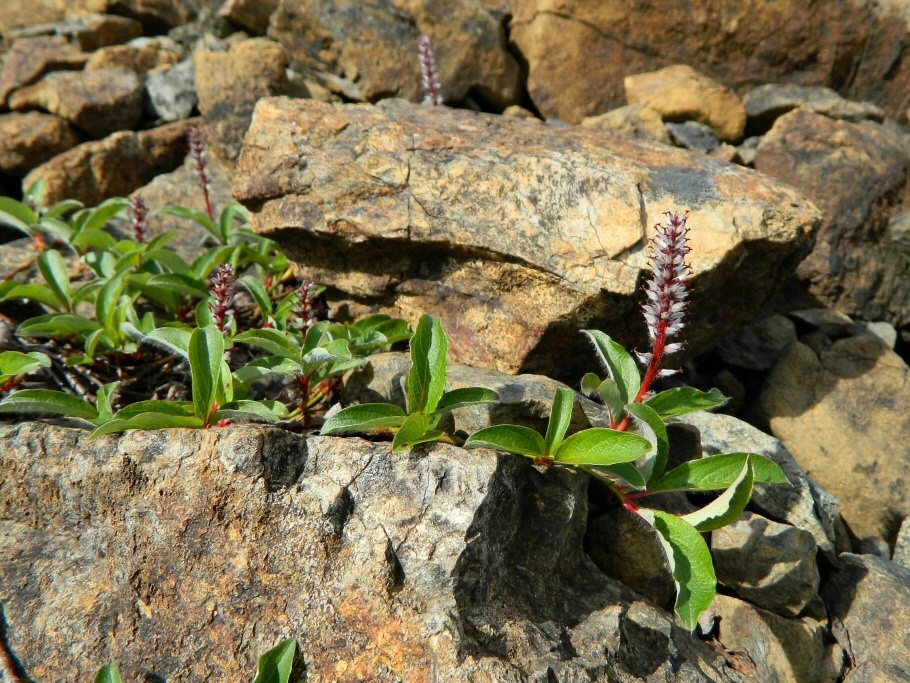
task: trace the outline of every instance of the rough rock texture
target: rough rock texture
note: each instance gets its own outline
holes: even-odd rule
[[[910,621],[910,570],[877,557],[846,554],[841,556],[841,569],[833,574],[822,593],[832,618],[842,622],[852,648],[855,666],[846,680],[867,681],[899,681],[910,680],[910,631],[905,627]]]
[[[186,153],[186,136],[190,127],[199,121],[187,120],[142,132],[122,131],[101,140],[82,144],[36,168],[23,181],[23,189],[42,178],[46,183],[46,200],[51,203],[67,199],[76,199],[91,207],[110,197],[125,196],[158,176],[179,166]]]
[[[619,108],[598,116],[584,118],[580,123],[581,126],[607,132],[613,132],[625,134],[639,139],[649,139],[667,144],[671,144],[670,138],[665,125],[660,115],[654,109],[642,104],[636,104]]]
[[[198,102],[194,63],[193,59],[186,59],[175,66],[149,75],[146,81],[146,89],[148,96],[148,107],[156,117],[166,121],[176,121],[188,117],[196,107]]]
[[[142,112],[142,86],[137,76],[132,70],[124,68],[108,68],[89,71],[51,73],[38,83],[16,91],[9,97],[9,107],[14,110],[25,110],[39,108],[60,116],[95,137],[100,138],[121,130],[130,130],[139,122]]]
[[[130,69],[140,76],[145,76],[149,71],[176,64],[179,60],[179,54],[150,44],[141,46],[120,45],[103,48],[94,52],[85,64],[85,70],[93,70],[102,68],[121,67]]]
[[[9,94],[19,88],[35,83],[49,72],[63,70],[80,70],[90,57],[63,36],[42,36],[18,40],[5,56],[0,74],[0,107],[4,104]]]
[[[233,195],[254,210],[253,228],[275,238],[316,280],[415,319],[422,310],[441,316],[448,330],[459,330],[459,343],[452,346],[456,359],[477,366],[571,377],[593,369],[593,357],[579,329],[600,328],[629,345],[645,332],[638,310],[638,280],[646,260],[646,237],[667,210],[688,210],[695,286],[700,290],[687,342],[693,352],[712,344],[756,309],[772,284],[806,252],[817,217],[814,207],[786,187],[729,166],[660,145],[578,129],[556,128],[526,121],[390,100],[374,106],[333,106],[311,101],[270,98],[259,101],[242,155]]]
[[[667,67],[658,71],[627,76],[624,80],[625,95],[629,104],[645,104],[659,113],[664,121],[697,121],[711,127],[720,140],[735,143],[742,139],[746,121],[746,111],[741,100],[724,86],[687,65],[680,64]]]
[[[696,412],[677,419],[681,422],[695,427],[700,431],[701,447],[705,455],[734,452],[751,452],[770,458],[782,468],[792,485],[756,485],[749,507],[767,517],[810,532],[830,562],[835,563],[837,554],[850,548],[838,507],[838,500],[827,491],[810,479],[784,445],[775,438],[732,416],[705,412]]]
[[[720,148],[721,144],[711,127],[705,124],[694,121],[686,121],[682,123],[667,122],[666,126],[671,140],[680,147],[705,154],[710,154]]]
[[[855,122],[866,120],[880,121],[884,118],[882,110],[874,104],[867,102],[854,102],[844,98],[831,88],[819,87],[804,87],[792,84],[765,84],[749,91],[743,99],[750,130],[753,134],[766,132],[781,115],[799,107],[804,107],[830,118],[839,119]]]
[[[802,192],[824,212],[825,219],[813,252],[799,267],[799,276],[809,283],[811,293],[828,306],[868,320],[886,320],[900,326],[910,322],[910,279],[904,275],[910,258],[910,250],[901,250],[885,239],[890,211],[890,199],[906,188],[910,157],[910,143],[904,135],[890,128],[867,121],[856,123],[834,120],[806,109],[799,109],[780,117],[759,145],[754,164],[756,170],[784,181]]]
[[[879,340],[869,335],[859,335],[834,342],[830,349],[817,353],[804,344],[796,343],[784,354],[769,376],[758,400],[758,410],[774,434],[793,455],[809,476],[836,496],[845,521],[857,537],[882,536],[893,544],[901,519],[910,514],[910,494],[906,480],[910,459],[910,445],[906,437],[910,428],[910,370],[905,362]]]
[[[720,618],[719,639],[728,650],[741,649],[747,653],[754,664],[763,683],[835,683],[839,678],[842,666],[837,657],[844,658],[839,646],[832,652],[825,645],[823,639],[824,630],[819,623],[812,619],[793,620],[787,619],[729,596],[719,594],[712,605],[716,615]]]
[[[812,600],[817,598],[820,580],[816,562],[816,543],[810,532],[776,522],[750,512],[745,512],[738,520],[712,533],[711,548],[718,582],[733,590],[740,597],[784,617],[797,617]]]
[[[892,559],[895,563],[910,569],[910,517],[905,517],[902,523],[896,540]]]
[[[66,121],[56,116],[37,112],[0,114],[0,171],[16,176],[23,175],[33,168],[72,148],[81,142],[80,138]]]
[[[725,364],[747,369],[764,371],[770,369],[787,347],[797,339],[795,324],[786,317],[778,314],[771,315],[750,321],[717,346],[717,351]]]
[[[630,683],[643,679],[673,682],[744,681],[715,653],[673,623],[668,614],[639,601],[592,566],[580,547],[586,516],[586,478],[567,471],[537,472],[525,459],[439,445],[393,456],[387,444],[326,437],[303,437],[263,427],[142,432],[88,441],[86,432],[26,423],[0,431],[7,448],[0,455],[0,599],[4,607],[7,643],[31,680],[88,680],[102,661],[117,660],[126,681],[150,675],[168,680],[236,681],[255,668],[256,657],[284,637],[298,638],[306,661],[308,681],[357,680],[390,681],[589,681]]]
[[[254,35],[263,35],[267,32],[271,15],[278,8],[279,0],[226,0],[219,10],[218,15]]]
[[[428,35],[434,47],[444,99],[457,102],[469,95],[501,108],[516,102],[519,95],[519,65],[507,50],[500,20],[475,0],[381,0],[367,4],[356,0],[339,0],[329,3],[312,0],[282,0],[270,24],[268,35],[282,44],[293,65],[332,73],[350,80],[366,100],[372,101],[391,96],[412,100],[422,98],[417,50],[417,41],[421,34]]]
[[[17,28],[43,22],[50,22],[60,20],[63,15],[63,8],[59,0],[4,0],[3,10],[0,14],[0,34],[5,38],[7,34]]]
[[[197,52],[194,59],[196,86],[199,109],[205,119],[209,143],[228,159],[236,159],[239,153],[243,136],[249,126],[254,106],[260,98],[272,95],[286,94],[289,87],[286,71],[288,63],[285,54],[280,45],[268,39],[260,38],[244,41],[232,47],[229,52]]]
[[[100,13],[82,13],[69,17],[61,21],[34,25],[7,33],[8,42],[16,41],[22,37],[34,37],[40,35],[59,35],[68,37],[85,52],[91,52],[100,48],[123,43],[142,35],[142,27],[140,23],[130,18]]]
[[[567,2],[563,0],[509,0],[512,13],[510,38],[527,63],[529,92],[540,113],[575,123],[587,116],[603,113],[624,104],[623,79],[627,75],[657,70],[672,64],[689,64],[741,95],[756,85],[778,82],[831,87],[857,100],[870,100],[894,118],[903,117],[907,106],[906,94],[910,89],[910,62],[907,58],[905,2],[895,2],[895,9],[876,12],[876,4],[855,0],[834,0],[817,4],[793,0],[768,0],[718,4],[712,0],[656,4],[639,0],[603,0],[596,2]]]

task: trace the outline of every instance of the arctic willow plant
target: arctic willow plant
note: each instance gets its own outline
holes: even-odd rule
[[[650,351],[636,354],[645,367],[643,377],[634,359],[622,346],[600,331],[586,330],[609,377],[602,379],[591,372],[582,379],[582,392],[601,398],[609,417],[610,429],[587,429],[566,438],[575,395],[569,389],[557,389],[546,438],[531,429],[512,425],[497,425],[475,432],[464,447],[489,447],[530,457],[540,466],[569,465],[581,469],[610,487],[624,508],[654,527],[667,557],[677,589],[676,612],[690,629],[695,629],[699,614],[710,606],[716,591],[716,579],[708,547],[701,534],[721,527],[737,519],[749,501],[755,482],[787,483],[786,477],[776,463],[757,454],[733,453],[700,458],[665,472],[670,450],[665,421],[684,414],[721,405],[726,399],[716,389],[706,393],[686,386],[653,394],[650,389],[655,379],[676,372],[663,367],[665,357],[682,349],[680,334],[684,329],[687,300],[690,293],[686,217],[668,212],[666,225],[658,225],[651,243],[650,276],[643,287],[647,298],[642,307],[650,338]],[[722,491],[713,502],[698,510],[682,516],[640,506],[642,500],[656,493]]]

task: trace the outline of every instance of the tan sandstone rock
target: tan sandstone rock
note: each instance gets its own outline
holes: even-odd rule
[[[746,121],[746,112],[743,103],[736,95],[716,81],[696,71],[688,65],[680,64],[667,67],[658,71],[627,76],[624,80],[625,97],[630,104],[644,104],[660,114],[664,121],[678,121],[695,120],[710,126],[720,140],[735,143],[742,139]]]
[[[669,147],[578,129],[557,128],[520,120],[389,100],[374,106],[333,106],[311,101],[273,98],[259,101],[245,145],[233,194],[255,211],[253,228],[276,239],[316,280],[414,319],[424,310],[442,316],[447,329],[460,340],[452,348],[457,359],[474,365],[570,377],[592,370],[593,359],[579,329],[597,327],[627,343],[641,341],[645,330],[638,311],[639,279],[646,260],[646,239],[667,210],[688,211],[697,297],[688,341],[693,352],[706,347],[746,318],[760,304],[773,282],[807,250],[817,217],[816,209],[788,188],[761,177]]]
[[[84,65],[90,56],[63,36],[42,36],[18,40],[5,56],[0,74],[0,106],[5,102],[10,93],[18,89],[36,82],[49,72],[61,70],[80,70]]]
[[[910,431],[910,369],[900,357],[872,335],[859,335],[834,342],[828,350],[818,353],[801,343],[795,343],[782,357],[768,378],[759,399],[759,410],[772,432],[793,455],[809,476],[836,496],[845,522],[857,537],[882,536],[893,543],[901,520],[910,513],[910,495],[905,481],[910,464],[910,448],[906,436]]]
[[[637,138],[654,140],[666,144],[671,144],[671,140],[663,120],[658,112],[645,104],[631,104],[597,116],[587,117],[580,122],[581,126],[607,132],[615,132]]]
[[[707,0],[651,4],[612,0],[573,3],[566,0],[511,0],[510,38],[528,66],[528,91],[538,110],[547,118],[556,117],[573,123],[624,105],[623,78],[627,75],[657,70],[673,64],[688,63],[741,95],[758,84],[781,82],[849,89],[850,99],[872,101],[894,118],[904,115],[910,83],[910,60],[906,60],[906,2],[894,2],[898,7],[876,11],[882,4],[850,0],[812,4],[799,0],[723,3]]]
[[[122,67],[130,69],[140,76],[144,76],[152,70],[177,64],[180,60],[179,55],[172,51],[160,48],[154,45],[135,46],[125,45],[118,45],[99,49],[93,53],[85,65],[85,70],[91,70],[115,67]]]
[[[123,68],[108,68],[81,72],[57,72],[48,75],[38,83],[14,92],[9,101],[10,108],[19,111],[39,108],[62,117],[94,137],[99,138],[120,130],[129,130],[136,126],[142,116],[143,96],[142,86],[137,76],[132,70]]]
[[[56,116],[37,112],[0,114],[0,171],[16,176],[23,175],[33,168],[74,147],[81,142],[80,138],[66,121]]]
[[[67,199],[76,199],[92,207],[110,197],[125,196],[161,174],[172,170],[180,164],[186,153],[186,136],[190,127],[199,121],[185,120],[143,132],[121,131],[101,140],[84,143],[34,169],[23,181],[24,189],[40,179],[46,182],[46,200],[51,203]]]

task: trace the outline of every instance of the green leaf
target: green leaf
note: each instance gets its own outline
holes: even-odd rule
[[[504,424],[485,428],[471,434],[464,444],[464,448],[488,448],[533,458],[542,457],[546,454],[546,444],[543,437],[536,431],[522,426]]]
[[[91,209],[86,209],[87,213],[87,219],[81,227],[79,231],[95,231],[100,230],[106,226],[112,219],[116,217],[129,206],[129,202],[122,198],[111,198],[103,202],[96,207]]]
[[[215,326],[207,326],[203,328],[196,328],[191,334],[188,351],[188,356],[190,364],[193,400],[196,416],[202,419],[207,424],[209,420],[211,409],[215,400],[217,387],[221,380],[222,364],[224,352],[224,336]]]
[[[632,417],[637,432],[649,440],[652,446],[640,468],[642,474],[648,482],[652,482],[663,473],[667,463],[669,448],[668,435],[663,421],[657,413],[648,406],[641,404],[629,404],[624,408]]]
[[[96,330],[101,328],[98,323],[78,315],[52,313],[28,319],[19,325],[17,329],[17,335],[25,337],[76,337],[81,339]]]
[[[653,493],[676,490],[694,490],[705,491],[726,489],[736,481],[747,461],[751,458],[755,481],[769,483],[789,483],[783,472],[777,464],[762,455],[742,453],[732,453],[702,457],[682,464],[665,475],[649,488]]]
[[[293,662],[297,646],[296,640],[290,639],[284,641],[263,655],[258,661],[258,673],[253,683],[288,683],[292,670]]]
[[[695,527],[700,532],[706,532],[718,529],[736,520],[745,508],[751,497],[754,479],[753,469],[751,459],[748,459],[740,474],[730,487],[713,501],[704,507],[691,513],[681,516],[683,520]]]
[[[95,304],[96,320],[109,332],[113,332],[114,336],[119,336],[119,326],[114,325],[115,320],[116,306],[118,302],[124,286],[124,280],[122,275],[117,275],[109,280],[101,289],[96,298]]]
[[[89,438],[93,439],[106,434],[122,432],[128,430],[152,430],[170,428],[202,428],[205,424],[203,419],[193,416],[174,415],[162,412],[147,412],[138,414],[127,420],[115,419],[106,422],[93,430]]]
[[[411,414],[419,412],[430,413],[434,411],[445,390],[447,363],[448,340],[439,318],[424,314],[420,319],[416,330],[411,340],[410,349],[412,365],[408,375],[408,410]]]
[[[326,435],[359,432],[367,432],[386,428],[402,426],[407,416],[405,412],[397,406],[390,404],[380,404],[365,404],[347,407],[327,419],[321,429],[320,434]]]
[[[38,283],[21,284],[10,281],[6,285],[0,292],[0,301],[11,299],[25,299],[37,302],[58,310],[64,308],[65,304],[58,297],[51,288],[45,285]]]
[[[639,390],[641,379],[637,364],[628,352],[619,344],[599,330],[583,330],[593,343],[599,359],[609,374],[611,379],[616,382],[623,403],[630,403],[634,401]]]
[[[631,463],[617,463],[617,464],[605,466],[585,468],[585,471],[591,473],[591,470],[602,471],[609,474],[614,475],[624,480],[630,485],[637,489],[642,489],[646,488],[646,482],[637,468]]]
[[[566,439],[552,456],[556,462],[569,465],[609,465],[633,461],[650,451],[650,443],[642,437],[634,434],[603,428],[591,428],[576,433]]]
[[[211,235],[220,241],[220,231],[214,222],[210,219],[206,213],[189,209],[181,206],[170,205],[161,209],[161,213],[175,216],[193,221],[204,227]]]
[[[30,236],[35,233],[32,226],[38,222],[38,217],[36,213],[28,207],[26,203],[20,202],[8,197],[0,196],[0,223],[10,226],[17,229]]]
[[[496,392],[485,388],[473,387],[468,387],[445,392],[437,404],[435,413],[445,410],[452,410],[462,407],[471,405],[496,403],[499,397]]]
[[[96,393],[96,401],[98,417],[96,423],[101,424],[113,418],[112,402],[111,398],[117,388],[118,382],[112,382],[102,386]]]
[[[50,367],[51,363],[50,359],[44,353],[36,352],[23,353],[15,351],[0,352],[0,383],[5,382],[8,378],[26,374],[40,367]]]
[[[159,327],[143,337],[143,342],[158,346],[187,358],[192,330],[184,326],[179,327]]]
[[[117,666],[113,662],[101,668],[95,678],[93,683],[123,683]]]
[[[218,246],[209,249],[195,260],[191,266],[192,276],[198,280],[202,280],[207,277],[219,266],[225,263],[227,259],[234,249],[232,246]]]
[[[239,278],[239,282],[249,293],[253,298],[259,308],[262,319],[266,321],[271,314],[273,309],[271,300],[263,283],[259,278],[247,275]]]
[[[74,247],[90,247],[102,251],[110,250],[116,243],[116,239],[107,232],[100,230],[82,230],[73,237],[70,243]]]
[[[84,204],[76,200],[70,200],[63,200],[55,204],[44,213],[43,218],[48,219],[58,218],[70,212],[84,208]]]
[[[654,527],[668,560],[677,590],[675,611],[690,630],[695,629],[699,615],[710,606],[716,593],[716,579],[708,546],[698,531],[685,521],[671,514],[657,510],[641,509],[638,514]]]
[[[249,211],[242,205],[236,202],[233,202],[226,205],[219,218],[219,230],[222,241],[227,242],[232,235],[240,226],[235,226],[235,218],[240,220],[243,223],[249,223],[251,216]]]
[[[187,401],[146,400],[130,404],[119,411],[113,416],[117,419],[128,420],[140,414],[147,413],[159,413],[177,416],[188,417],[195,417],[193,402]]]
[[[11,394],[0,402],[0,413],[23,413],[54,414],[94,421],[98,416],[96,408],[89,403],[73,395],[57,391],[42,389],[25,389]]]
[[[236,379],[243,383],[248,383],[269,377],[275,376],[300,374],[302,371],[300,364],[293,360],[273,356],[268,358],[258,359],[244,366],[233,373]]]
[[[335,361],[348,361],[352,359],[347,340],[343,339],[336,339],[332,340],[326,340],[319,346],[305,353],[301,359],[301,364],[304,373],[308,373],[325,364]]]
[[[271,354],[280,357],[294,360],[300,362],[301,350],[289,334],[275,329],[259,329],[240,333],[233,338],[233,342],[248,344],[261,348]]]
[[[554,396],[545,441],[547,453],[552,454],[556,452],[562,443],[571,421],[575,399],[573,390],[563,387],[558,387]]]
[[[401,450],[415,444],[422,442],[430,429],[431,421],[430,417],[423,413],[413,413],[406,418],[394,436],[392,447],[393,451]]]
[[[692,412],[709,409],[725,404],[727,399],[720,391],[715,388],[706,393],[690,387],[676,387],[659,393],[644,402],[665,420]]]
[[[281,403],[277,401],[238,400],[223,404],[212,418],[212,422],[224,419],[232,419],[248,421],[259,421],[274,422],[287,419],[289,415],[287,408]]]
[[[72,298],[69,274],[64,260],[61,254],[52,248],[42,252],[37,259],[37,265],[40,272],[47,284],[67,309],[71,309],[71,298]]]
[[[195,298],[207,298],[210,292],[203,282],[188,276],[176,273],[164,273],[166,274],[155,275],[148,279],[145,283],[147,287],[152,287],[175,292],[185,296],[189,296]]]

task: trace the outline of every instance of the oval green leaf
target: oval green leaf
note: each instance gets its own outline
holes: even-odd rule
[[[287,639],[260,657],[258,664],[258,671],[253,683],[288,683],[291,673],[297,646],[296,639]]]
[[[397,406],[390,404],[378,404],[365,404],[347,407],[327,419],[320,430],[320,434],[326,435],[359,432],[368,432],[385,428],[398,427],[402,425],[407,417],[404,411]]]
[[[753,487],[754,477],[751,459],[747,460],[740,474],[730,487],[713,501],[702,508],[680,517],[694,527],[700,532],[706,532],[718,529],[736,520],[745,508],[751,497]]]
[[[634,434],[603,428],[592,428],[578,432],[567,438],[553,455],[555,461],[561,464],[572,465],[610,465],[632,461],[646,454],[650,449],[650,443],[644,438]]]
[[[575,401],[574,391],[565,387],[557,387],[554,397],[545,438],[546,452],[551,454],[556,453],[562,443],[570,424]]]
[[[412,365],[408,375],[408,413],[424,412],[429,413],[434,412],[445,390],[447,363],[448,340],[439,318],[424,314],[420,319],[416,331],[411,339],[410,350]]]
[[[708,393],[689,387],[677,387],[659,393],[644,402],[665,420],[682,415],[723,405],[728,400],[717,388],[712,388]]]
[[[683,463],[659,479],[650,489],[653,493],[676,490],[696,490],[705,491],[726,489],[734,483],[742,471],[747,461],[751,457],[755,481],[769,483],[789,483],[783,472],[777,464],[762,455],[742,453],[731,453],[704,457]]]
[[[476,448],[488,448],[533,458],[542,457],[546,454],[546,445],[544,439],[537,431],[517,425],[496,425],[479,430],[470,435],[463,447],[467,449]]]
[[[593,343],[599,359],[609,374],[611,379],[616,382],[623,403],[629,403],[633,402],[640,388],[641,378],[637,364],[630,354],[619,344],[611,339],[608,335],[598,330],[583,330]]]

